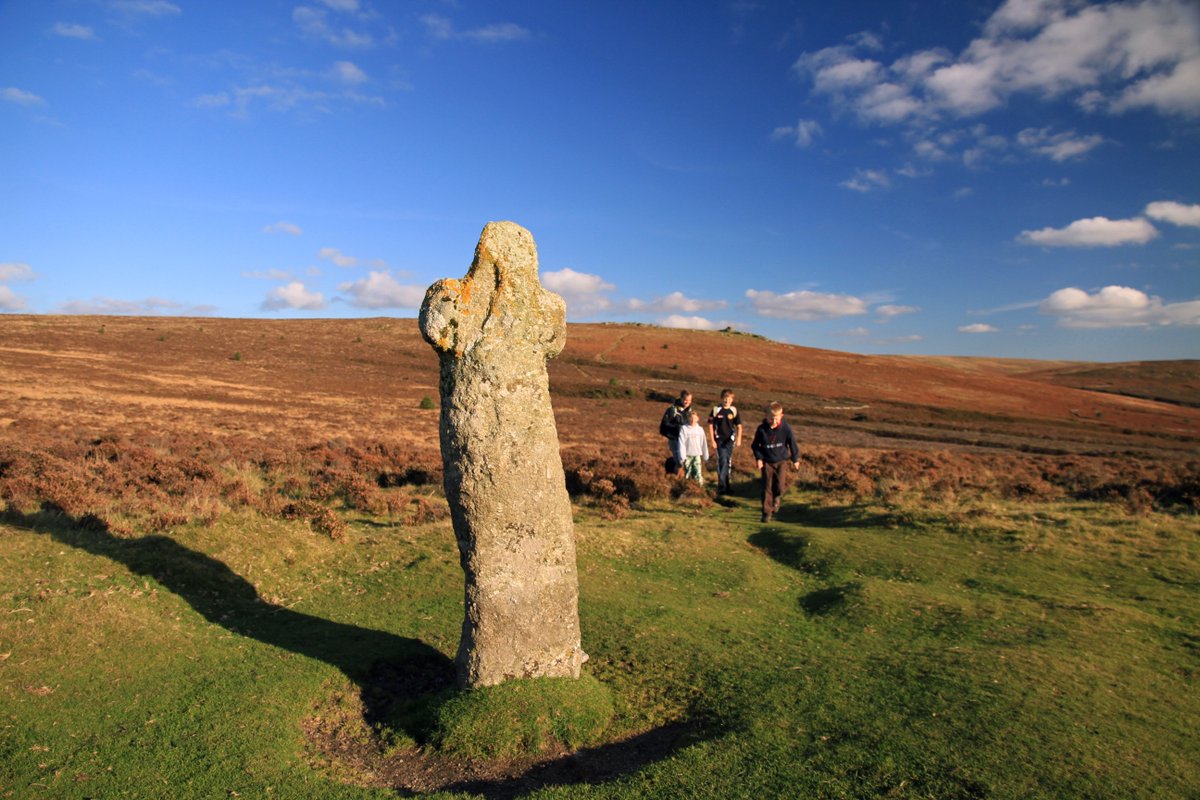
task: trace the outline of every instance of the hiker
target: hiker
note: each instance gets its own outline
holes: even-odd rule
[[[751,447],[756,460],[756,465],[762,475],[762,522],[769,522],[778,511],[787,481],[786,464],[790,457],[793,468],[799,469],[799,452],[795,437],[788,423],[783,420],[783,406],[776,401],[769,405],[767,416],[757,428]]]
[[[689,424],[681,429],[679,438],[686,478],[693,480],[701,487],[704,483],[702,461],[707,461],[709,457],[708,443],[706,434],[700,423],[700,414],[693,409],[688,412]]]
[[[714,407],[708,419],[708,430],[713,449],[716,453],[718,477],[717,493],[721,494],[730,492],[730,474],[733,452],[736,447],[740,447],[742,439],[743,427],[737,408],[733,404],[734,392],[727,388],[720,393],[721,405]]]
[[[668,445],[674,461],[669,471],[675,472],[676,477],[684,477],[684,461],[683,454],[680,448],[680,432],[688,422],[687,412],[692,402],[692,393],[686,389],[681,391],[679,398],[672,403],[666,410],[660,423],[660,434],[668,438]]]

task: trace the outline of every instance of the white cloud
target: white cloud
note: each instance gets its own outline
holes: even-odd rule
[[[997,108],[1027,100],[1070,101],[1090,112],[1120,113],[1143,107],[1163,115],[1200,116],[1200,4],[1193,0],[1119,0],[1102,3],[1079,0],[1007,0],[986,23],[980,36],[957,54],[938,48],[907,52],[888,63],[880,59],[881,44],[876,37],[854,37],[849,43],[801,54],[792,69],[811,80],[812,95],[826,98],[836,112],[848,112],[864,123],[888,126],[905,123],[926,157],[944,158],[947,148],[929,135],[944,130],[948,120],[974,117]],[[1099,136],[1030,128],[1025,134],[1028,151],[1061,161],[1089,153],[1105,140]],[[976,148],[964,154],[969,164],[988,151]]]
[[[427,287],[401,284],[386,271],[371,271],[367,278],[341,284],[339,290],[351,296],[351,305],[361,308],[373,309],[388,308],[408,308],[415,309],[421,307]]]
[[[462,32],[460,36],[478,41],[497,42],[517,41],[530,38],[531,34],[528,30],[514,23],[497,23]]]
[[[263,230],[266,233],[285,233],[289,235],[296,236],[302,235],[302,229],[298,226],[290,222],[281,220],[271,225],[265,226]]]
[[[1148,216],[1154,219],[1171,223],[1179,226],[1200,227],[1200,204],[1187,205],[1171,201],[1159,201],[1148,204],[1144,212]]]
[[[1057,317],[1057,324],[1062,327],[1088,329],[1161,326],[1200,326],[1200,301],[1195,301],[1167,304],[1160,298],[1132,288],[1112,285],[1105,287],[1093,294],[1074,287],[1065,288],[1055,292],[1039,304],[1040,313]]]
[[[182,14],[181,9],[176,5],[165,0],[116,0],[111,4],[115,10],[130,15],[159,16],[172,16]]]
[[[241,276],[253,279],[261,279],[286,282],[294,280],[294,274],[286,270],[274,269],[270,269],[263,271],[243,271]]]
[[[1021,131],[1017,137],[1017,142],[1034,153],[1046,156],[1057,162],[1061,162],[1084,155],[1104,142],[1104,137],[1097,135],[1079,136],[1073,131],[1052,133],[1049,128],[1036,129],[1028,128]]]
[[[845,188],[864,193],[879,189],[885,189],[890,187],[892,181],[884,171],[857,169],[854,177],[838,184]]]
[[[337,266],[346,268],[355,267],[359,262],[359,258],[345,255],[337,248],[327,247],[319,249],[318,256],[319,258],[333,262]]]
[[[673,314],[659,320],[659,324],[665,327],[698,330],[715,330],[722,326],[703,317]]]
[[[1144,218],[1113,220],[1099,216],[1073,222],[1065,228],[1057,229],[1047,227],[1036,231],[1024,231],[1016,238],[1019,243],[1047,246],[1080,247],[1115,246],[1130,244],[1144,244],[1158,236],[1158,230]]]
[[[198,96],[191,102],[195,107],[204,109],[211,108],[218,108],[228,106],[231,101],[230,95],[226,91]]]
[[[1129,87],[1112,104],[1113,110],[1120,111],[1140,107],[1151,107],[1160,111],[1194,117],[1200,114],[1200,57],[1194,56],[1188,61],[1177,65],[1169,72],[1151,76]]]
[[[909,89],[900,84],[891,82],[883,82],[865,91],[860,97],[858,103],[859,114],[865,119],[885,123],[898,122],[918,114],[924,109],[924,102],[913,96]]]
[[[76,315],[112,315],[135,316],[156,316],[169,314],[184,315],[207,315],[216,311],[215,307],[207,305],[188,306],[171,300],[160,298],[149,298],[133,301],[102,297],[95,297],[89,300],[70,301],[61,305],[58,310],[62,313]]]
[[[772,139],[791,139],[798,148],[805,148],[811,146],[816,136],[822,134],[822,128],[816,120],[800,119],[795,126],[779,126],[772,133]]]
[[[497,23],[467,30],[459,31],[449,18],[436,14],[426,14],[420,18],[430,36],[438,40],[459,39],[468,39],[485,42],[508,42],[529,39],[532,35],[530,31],[515,23]]]
[[[0,99],[20,105],[26,106],[45,105],[44,99],[37,95],[14,87],[7,87],[0,90]]]
[[[805,290],[779,294],[769,291],[759,291],[750,289],[745,292],[755,312],[762,316],[807,321],[825,320],[868,313],[867,303],[861,299],[853,296],[813,292]]]
[[[957,330],[962,333],[975,334],[995,333],[1000,330],[991,325],[983,323],[975,323],[958,327]]]
[[[578,272],[567,267],[561,270],[545,272],[541,274],[541,281],[544,287],[562,296],[571,312],[583,315],[610,308],[612,303],[607,294],[617,288],[597,275]]]
[[[319,292],[310,291],[300,281],[293,281],[284,285],[271,290],[260,306],[261,309],[270,311],[291,309],[314,310],[323,309],[326,305],[324,295]]]
[[[24,298],[16,294],[8,286],[0,285],[0,311],[19,311],[25,308],[26,302]]]
[[[195,107],[210,109],[229,107],[235,117],[245,117],[253,107],[260,105],[272,111],[286,112],[298,109],[308,109],[321,113],[328,113],[334,104],[345,103],[384,106],[385,102],[382,97],[358,93],[349,84],[340,92],[326,92],[295,84],[257,84],[235,87],[229,92],[221,92],[198,96],[192,102]],[[337,78],[337,72],[331,73]]]
[[[448,39],[454,37],[454,27],[451,21],[447,18],[443,16],[434,14],[427,14],[420,18],[430,36],[436,39]]]
[[[348,85],[357,85],[365,82],[369,79],[363,70],[353,63],[348,61],[339,61],[334,63],[333,74],[336,79],[341,82]]]
[[[31,280],[36,277],[29,265],[24,263],[10,263],[0,263],[0,281],[27,280]]]
[[[681,292],[677,291],[649,302],[636,299],[628,300],[628,307],[630,311],[653,313],[670,313],[674,312],[691,313],[719,309],[727,307],[727,302],[722,300],[704,300],[689,298]]]
[[[353,12],[358,10],[359,6],[358,0],[319,0],[326,6],[334,10],[344,12]]]
[[[920,311],[918,307],[902,305],[886,304],[875,307],[874,311],[880,318],[881,321],[887,321],[901,315],[916,313]]]
[[[298,6],[293,11],[293,22],[304,34],[312,38],[320,39],[336,46],[348,48],[365,48],[373,46],[375,42],[371,34],[353,30],[348,27],[339,27],[330,22],[327,10],[305,6]]]
[[[55,24],[51,30],[53,34],[63,37],[84,40],[91,40],[96,38],[91,27],[79,24],[71,24],[60,22]]]

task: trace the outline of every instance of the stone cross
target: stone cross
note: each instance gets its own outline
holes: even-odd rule
[[[445,488],[465,578],[465,615],[456,664],[461,687],[494,685],[515,677],[578,677],[586,654],[581,650],[578,614],[578,587],[572,514],[563,471],[545,361],[562,351],[565,337],[565,305],[562,298],[540,286],[535,243],[529,231],[512,222],[491,222],[484,227],[468,274],[461,280],[441,279],[428,288],[420,313],[420,332],[439,354],[441,407],[440,436]]]

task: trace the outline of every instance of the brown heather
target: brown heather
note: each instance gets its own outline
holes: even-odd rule
[[[305,519],[315,531],[337,539],[349,514],[376,514],[408,526],[446,517],[435,410],[422,407],[421,399],[436,393],[437,361],[408,319],[281,321],[9,316],[0,317],[0,511],[8,515],[60,514],[125,535],[194,523],[211,526],[225,512],[249,508],[266,516]],[[665,444],[655,429],[662,408],[682,387],[691,388],[704,411],[726,385],[735,389],[746,426],[746,445],[735,456],[736,483],[752,494],[754,478],[748,444],[761,408],[773,398],[782,401],[804,451],[797,481],[836,500],[941,503],[986,496],[1032,500],[1095,499],[1117,501],[1134,513],[1156,507],[1200,511],[1200,361],[1102,366],[1043,362],[857,356],[785,345],[742,334],[680,331],[633,325],[570,325],[563,354],[550,362],[551,387],[569,494],[613,520],[646,501],[707,504],[710,496],[664,475]]]

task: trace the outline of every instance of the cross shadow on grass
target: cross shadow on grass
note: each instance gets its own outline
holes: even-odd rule
[[[76,519],[55,507],[45,507],[40,512],[25,514],[9,510],[0,516],[0,521],[50,538],[59,543],[122,564],[134,574],[151,579],[181,598],[205,619],[232,632],[332,665],[359,687],[365,723],[395,723],[394,709],[429,699],[436,703],[455,684],[453,660],[419,640],[315,617],[264,600],[253,585],[220,560],[184,546],[167,536],[151,535],[130,539],[114,536],[103,521],[88,514]],[[682,719],[644,732],[633,738],[527,764],[458,763],[446,758],[425,756],[417,751],[392,760],[370,741],[356,740],[344,756],[351,765],[368,763],[382,785],[404,795],[433,790],[468,791],[492,799],[513,797],[548,786],[604,783],[664,758],[702,736],[699,725]],[[418,721],[407,732],[419,741],[428,733]],[[327,753],[331,742],[313,742]]]
[[[368,724],[385,715],[398,693],[414,697],[450,686],[454,678],[453,660],[419,640],[312,616],[265,601],[252,584],[219,560],[158,534],[129,539],[113,536],[103,521],[88,515],[78,519],[52,508],[29,515],[8,511],[2,521],[50,537],[57,542],[122,564],[133,573],[154,580],[186,602],[205,619],[230,631],[336,667],[360,688]]]

